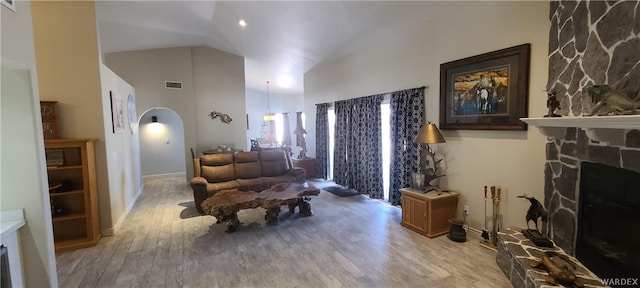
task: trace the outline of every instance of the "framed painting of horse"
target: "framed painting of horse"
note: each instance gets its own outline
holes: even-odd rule
[[[521,45],[466,58],[441,64],[440,69],[440,129],[449,130],[526,130],[528,125],[518,119],[527,117],[530,48],[530,44]]]

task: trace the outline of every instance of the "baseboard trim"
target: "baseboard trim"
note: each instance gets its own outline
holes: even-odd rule
[[[186,177],[186,172],[178,172],[174,173],[156,174],[150,175],[146,175],[142,176],[143,181],[144,180],[149,179],[163,178],[168,177],[176,177],[181,176]]]
[[[134,196],[129,202],[124,212],[119,218],[114,226],[110,229],[112,234],[110,235],[116,234],[122,224],[137,201],[143,190],[144,185],[142,185]]]
[[[102,237],[106,237],[113,236],[114,234],[114,228],[108,228],[106,229],[102,229],[101,231],[101,235]]]

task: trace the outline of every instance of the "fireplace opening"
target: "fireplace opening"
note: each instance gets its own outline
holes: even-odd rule
[[[640,276],[640,232],[638,228],[640,219],[640,173],[628,170],[590,162],[583,162],[581,167],[580,186],[580,196],[578,214],[578,223],[576,249],[576,257],[593,272],[602,278],[615,278],[636,277]]]

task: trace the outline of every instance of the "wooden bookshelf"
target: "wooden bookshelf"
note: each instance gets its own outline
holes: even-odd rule
[[[45,141],[45,148],[47,157],[56,157],[55,161],[46,160],[49,165],[47,170],[50,189],[49,193],[50,197],[55,248],[57,252],[88,247],[96,245],[100,238],[97,191],[94,149],[94,139],[52,139]]]

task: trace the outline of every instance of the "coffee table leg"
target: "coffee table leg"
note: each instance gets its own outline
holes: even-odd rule
[[[223,222],[226,226],[226,228],[225,232],[230,233],[231,233],[236,231],[238,226],[239,226],[239,222],[238,217],[236,212],[234,212],[230,215],[228,215],[223,218],[221,222]]]
[[[274,225],[278,223],[278,215],[281,209],[280,210],[280,206],[276,206],[276,207],[267,208],[265,218],[267,224],[270,225]]]
[[[307,200],[306,202],[307,199],[300,198],[298,201],[299,211],[300,216],[311,216],[313,215],[310,204]]]
[[[298,205],[298,204],[297,200],[296,202],[289,204],[288,203],[289,213],[295,213],[295,209]]]

